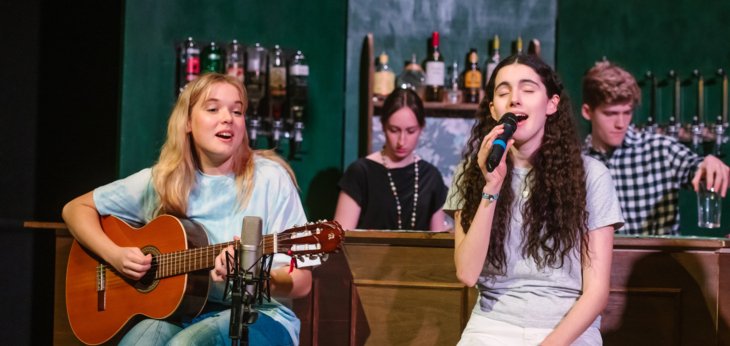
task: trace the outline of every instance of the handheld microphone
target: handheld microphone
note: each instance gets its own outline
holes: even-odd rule
[[[504,124],[504,132],[497,136],[493,142],[486,161],[487,172],[491,172],[498,166],[505,151],[507,141],[511,138],[515,131],[519,120],[515,114],[509,112],[504,114],[497,124]]]
[[[262,255],[262,250],[260,246],[262,238],[262,220],[260,217],[252,216],[246,216],[243,220],[243,227],[241,235],[241,250],[239,260],[240,269],[242,273],[254,275],[258,275],[257,264]],[[246,280],[245,284],[246,290],[252,298],[254,297],[256,285],[252,280]]]

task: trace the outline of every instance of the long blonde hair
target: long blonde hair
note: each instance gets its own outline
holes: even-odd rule
[[[233,77],[217,73],[208,73],[189,83],[179,96],[169,118],[166,140],[162,147],[158,162],[152,167],[152,182],[159,200],[159,204],[155,215],[170,214],[182,217],[186,216],[189,195],[195,184],[196,172],[199,168],[199,164],[191,134],[186,131],[187,122],[191,119],[192,108],[199,102],[204,101],[214,85],[218,83],[226,83],[235,87],[244,106],[244,114],[248,103],[247,93],[243,85]],[[233,156],[233,162],[232,169],[235,175],[239,203],[241,208],[245,208],[249,201],[252,194],[255,168],[254,156],[258,155],[276,162],[286,169],[290,176],[294,185],[298,187],[294,173],[290,166],[272,150],[252,150],[248,143],[248,137],[246,133],[242,144]]]

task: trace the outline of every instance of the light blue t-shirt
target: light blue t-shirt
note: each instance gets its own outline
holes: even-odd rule
[[[187,218],[205,226],[209,244],[217,244],[232,241],[236,235],[240,237],[244,216],[259,216],[262,220],[262,234],[266,235],[280,232],[292,227],[306,224],[306,217],[297,190],[287,172],[279,163],[255,155],[254,189],[247,206],[241,209],[238,202],[238,188],[234,175],[210,176],[197,171],[195,185],[190,193],[188,201]],[[113,215],[132,223],[145,224],[152,220],[157,207],[156,196],[151,179],[151,169],[147,168],[125,178],[95,189],[93,195],[96,208],[101,215]],[[258,311],[268,315],[285,326],[297,344],[300,324],[294,313],[287,307],[272,299],[271,304],[264,301],[263,305],[257,307]],[[212,302],[223,302],[224,282],[212,283],[208,298]],[[283,254],[275,254],[272,269],[290,264],[290,257]]]

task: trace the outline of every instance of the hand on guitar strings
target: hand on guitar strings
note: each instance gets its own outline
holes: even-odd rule
[[[210,272],[211,279],[216,282],[221,282],[226,279],[228,274],[230,274],[229,270],[229,266],[227,266],[226,261],[227,254],[230,254],[231,258],[232,258],[234,254],[234,250],[233,246],[228,246],[216,257],[214,262],[215,266]],[[234,241],[239,241],[241,237],[237,236],[234,236]]]
[[[152,259],[152,255],[150,254],[145,255],[138,247],[120,247],[116,255],[111,259],[110,264],[119,272],[130,279],[138,280],[144,276],[151,267]]]

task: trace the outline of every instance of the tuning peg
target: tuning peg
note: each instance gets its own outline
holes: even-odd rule
[[[319,257],[322,262],[326,261],[328,258],[328,254],[326,253],[322,253],[324,254],[320,254]]]

